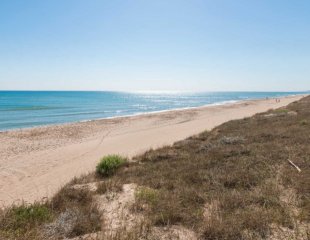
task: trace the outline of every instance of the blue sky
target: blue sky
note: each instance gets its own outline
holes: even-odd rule
[[[252,90],[257,91],[310,90],[310,0],[232,0],[158,0],[154,1],[142,0],[114,1],[94,0],[2,0],[0,4],[0,89],[23,90],[119,90],[131,91],[140,90],[219,91]]]

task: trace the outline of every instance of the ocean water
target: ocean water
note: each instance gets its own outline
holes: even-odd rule
[[[115,92],[82,92],[54,91],[0,91],[0,131],[13,129],[26,128],[44,125],[57,124],[81,121],[130,115],[174,109],[195,107],[212,104],[223,104],[236,101],[250,99],[256,99],[270,97],[277,97],[296,94],[301,92],[217,92],[195,93],[137,93]]]

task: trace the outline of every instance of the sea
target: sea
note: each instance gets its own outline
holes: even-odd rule
[[[181,92],[123,92],[101,91],[0,91],[0,131],[27,128],[46,125],[51,125],[91,120],[135,115],[154,112],[165,111],[175,109],[183,109],[209,105],[218,105],[236,102],[243,100],[268,98],[272,98],[305,93],[303,92],[201,92],[197,93]]]

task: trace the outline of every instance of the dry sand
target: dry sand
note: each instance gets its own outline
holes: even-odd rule
[[[300,95],[281,98],[281,102],[276,102],[275,99],[269,99],[245,101],[226,105],[201,107],[192,109],[172,111],[128,117],[92,121],[55,126],[39,127],[30,129],[10,131],[0,133],[0,206],[5,206],[22,201],[31,202],[52,196],[62,186],[74,177],[94,170],[96,164],[103,155],[110,154],[120,154],[130,157],[149,149],[171,144],[176,141],[215,127],[227,121],[247,117],[257,113],[284,106],[303,97]]]

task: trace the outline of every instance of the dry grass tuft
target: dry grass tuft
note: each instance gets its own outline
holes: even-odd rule
[[[104,181],[100,181],[97,185],[97,189],[96,193],[101,194],[106,194],[108,192],[118,192],[122,191],[122,186],[121,182],[117,181],[112,181],[108,179]]]
[[[67,219],[70,223],[69,231],[65,231],[65,236],[70,237],[79,236],[88,233],[97,232],[101,228],[100,214],[98,210],[96,205],[93,201],[93,193],[88,190],[84,189],[75,189],[68,185],[59,191],[52,199],[50,204],[53,211],[58,213],[67,215]],[[57,225],[57,221],[55,224]]]
[[[46,203],[35,203],[31,205],[28,205],[24,203],[19,206],[13,206],[5,211],[1,212],[0,219],[0,240],[2,235],[6,239],[23,239],[27,237],[31,239],[36,239],[39,234],[38,231],[39,228],[43,223],[51,221],[53,218],[53,214],[51,210]]]

